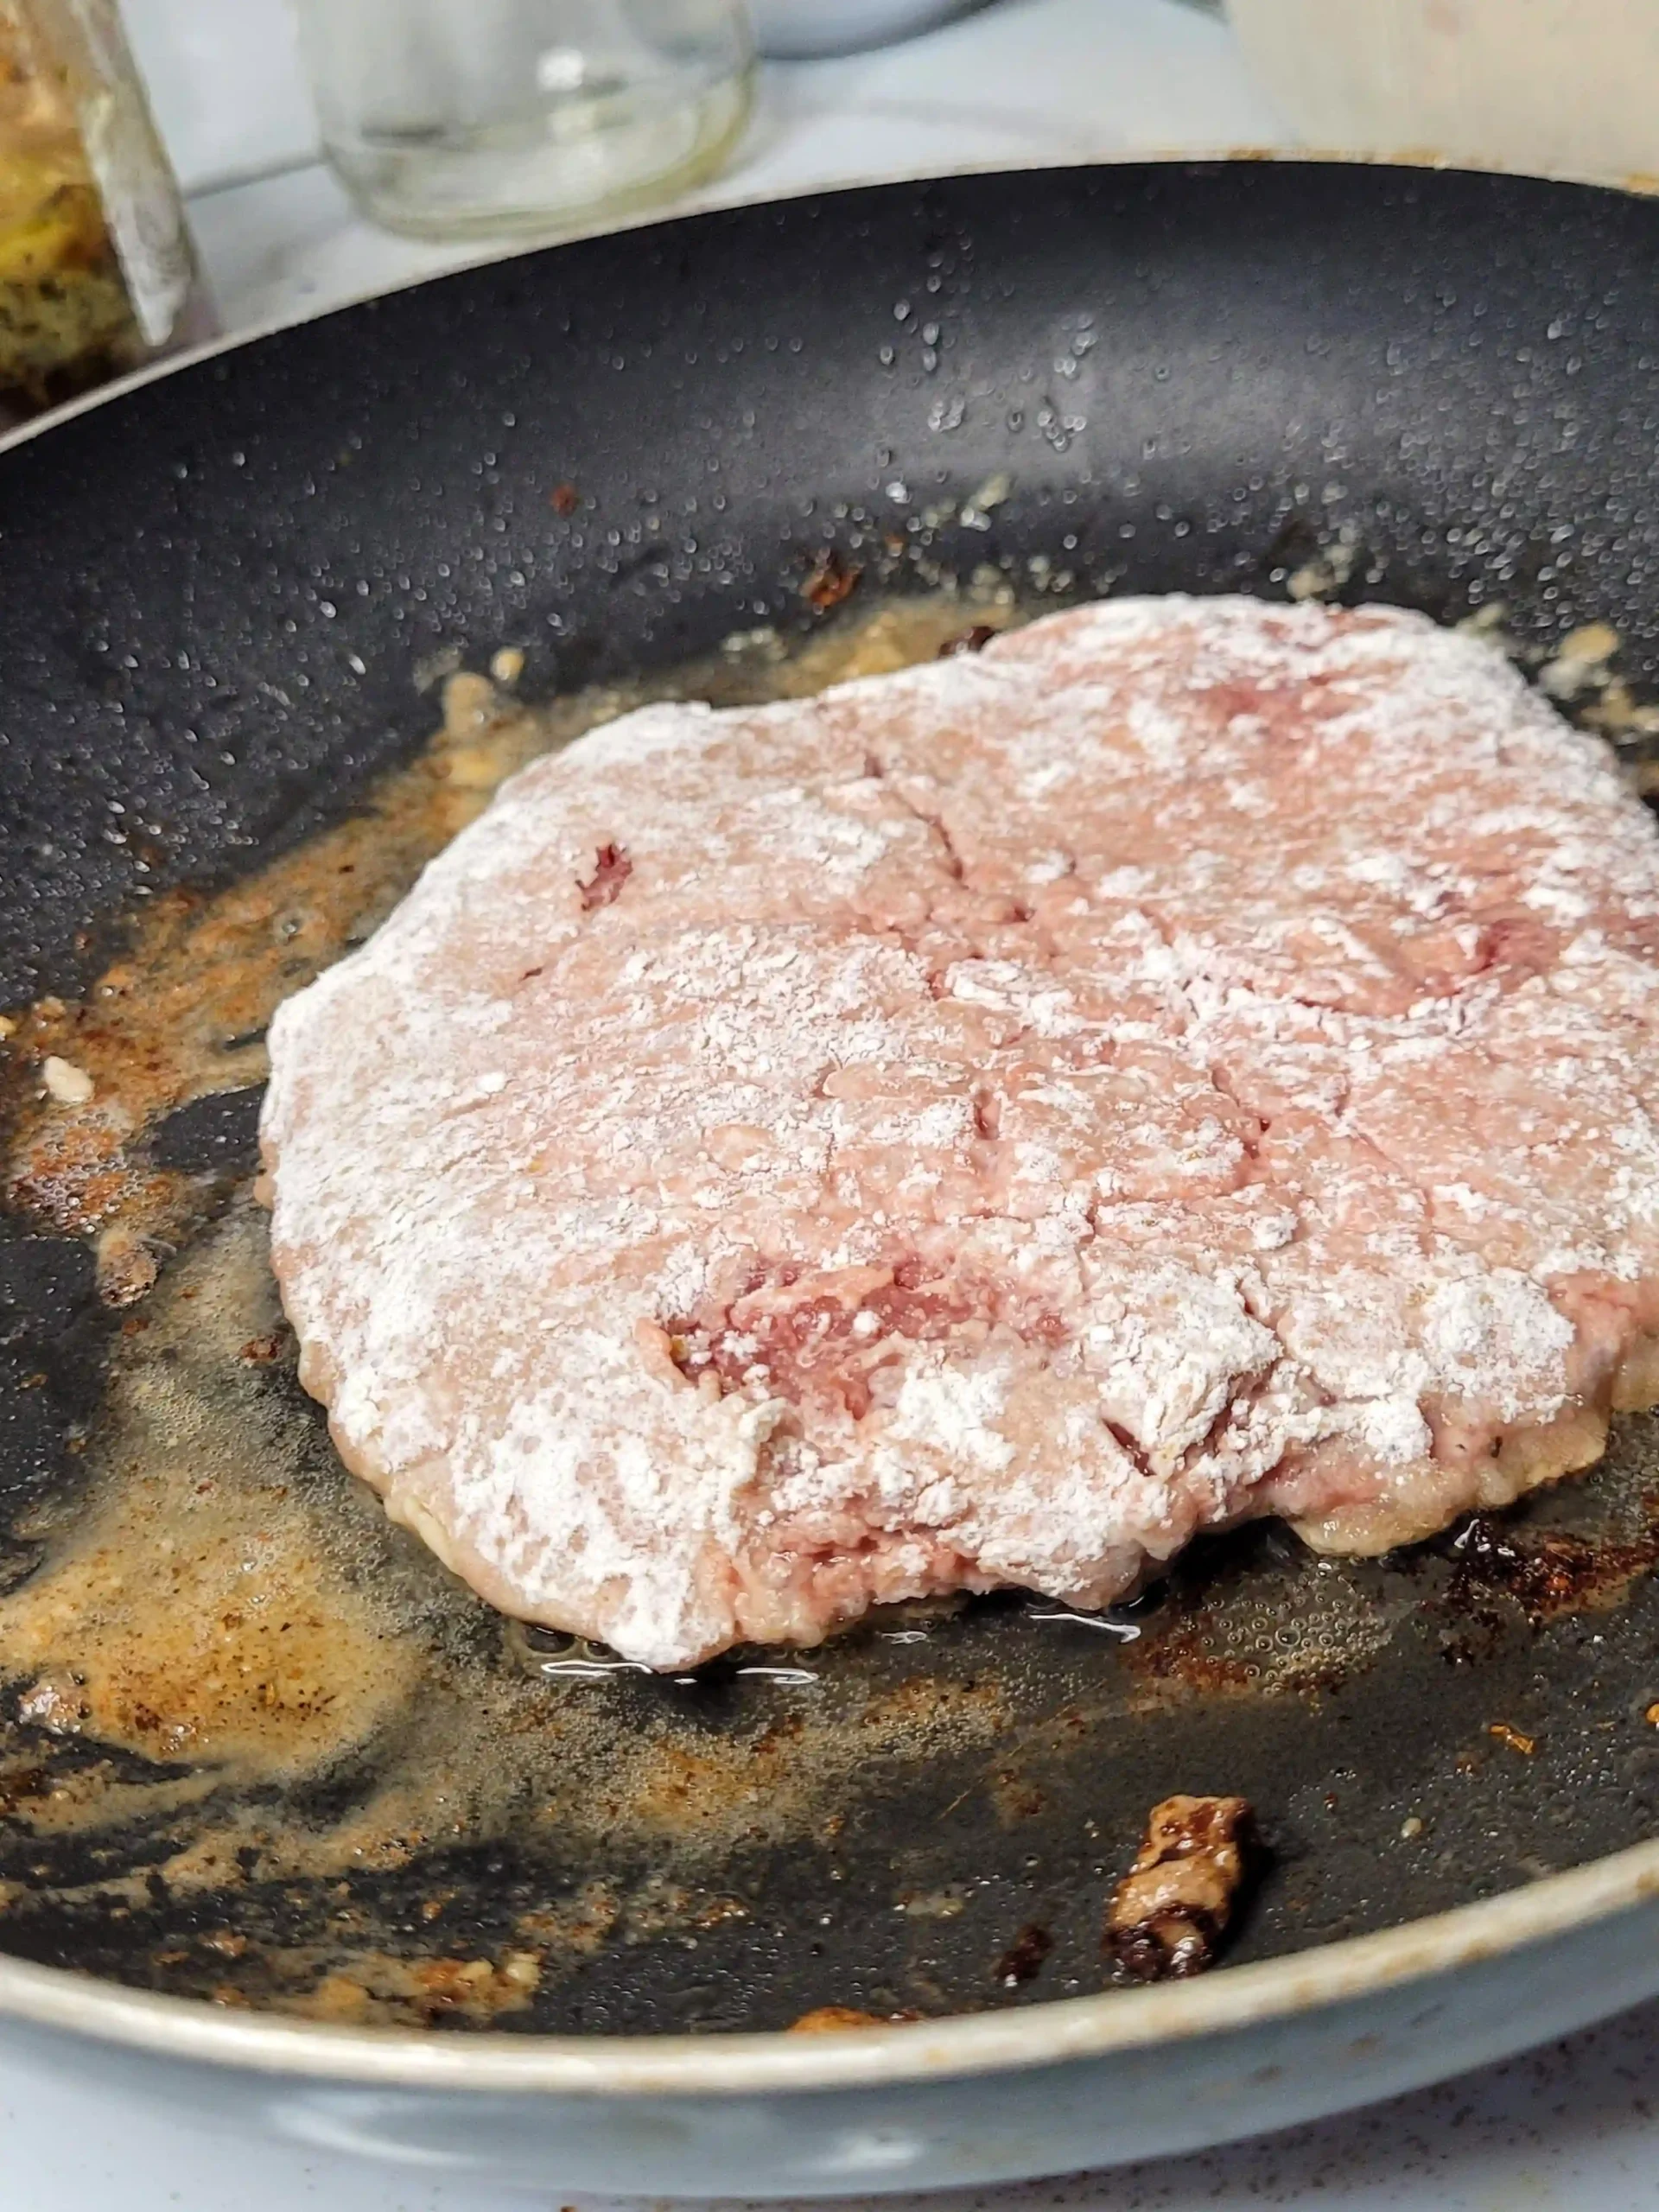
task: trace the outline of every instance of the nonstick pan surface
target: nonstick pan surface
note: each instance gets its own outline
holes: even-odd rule
[[[345,1476],[295,1378],[249,1192],[263,1024],[271,1001],[365,928],[447,826],[457,778],[429,751],[442,672],[522,652],[521,694],[575,724],[652,687],[756,696],[880,620],[964,628],[1111,592],[1313,590],[1488,620],[1530,666],[1587,623],[1615,630],[1618,741],[1639,767],[1659,648],[1659,209],[1624,197],[1516,180],[1309,165],[1067,171],[895,188],[697,219],[491,266],[223,353],[84,413],[0,456],[0,1007],[9,1007],[10,1197],[0,1228],[0,1948],[143,1988],[356,2024],[600,2034],[781,2027],[822,2005],[937,2017],[1099,1990],[1101,1908],[1155,1800],[1178,1789],[1248,1796],[1268,1856],[1231,1958],[1259,1961],[1416,1919],[1650,1838],[1659,1805],[1659,1426],[1624,1419],[1602,1468],[1504,1516],[1382,1562],[1318,1562],[1272,1526],[1198,1547],[1135,1609],[1102,1623],[1014,1597],[880,1623],[811,1656],[747,1654],[683,1682],[640,1678],[506,1625],[457,1586]],[[121,1071],[99,1103],[130,1122],[89,1156],[41,1145],[45,1051]],[[224,1599],[245,1562],[296,1605],[292,1665]],[[124,1236],[135,1191],[167,1232]]]

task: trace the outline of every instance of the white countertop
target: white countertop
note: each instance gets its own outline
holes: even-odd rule
[[[1003,0],[928,38],[844,60],[768,67],[753,123],[728,175],[683,206],[952,169],[1276,146],[1284,135],[1219,23],[1175,0]],[[1311,2212],[1636,2212],[1659,2207],[1659,2004],[1531,2056],[1361,2114],[1198,2157],[997,2192],[880,2201],[907,2212],[1198,2212],[1198,2208],[1303,2208]],[[207,272],[227,330],[296,319],[478,257],[386,238],[359,220],[315,155],[315,130],[281,0],[125,0],[130,25],[192,207]],[[498,2212],[569,2204],[555,2177],[537,2198],[484,2194],[424,2167],[397,2173],[190,2133],[154,2119],[99,2107],[70,2081],[43,2085],[0,2069],[0,2212]]]

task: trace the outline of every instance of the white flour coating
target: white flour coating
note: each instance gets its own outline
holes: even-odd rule
[[[650,707],[531,766],[438,859],[373,940],[278,1011],[263,1136],[275,1204],[273,1255],[303,1363],[346,1460],[493,1603],[669,1668],[742,1640],[810,1642],[877,1600],[1009,1583],[1101,1605],[1206,1526],[1276,1510],[1332,1548],[1377,1548],[1595,1457],[1610,1405],[1659,1395],[1649,1336],[1659,1326],[1659,838],[1600,743],[1573,732],[1488,648],[1396,612],[1173,600],[1115,602],[1053,617],[968,656],[764,709]]]

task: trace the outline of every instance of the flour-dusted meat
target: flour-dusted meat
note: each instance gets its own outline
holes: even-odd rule
[[[343,1457],[482,1594],[511,1613],[595,1636],[659,1668],[690,1663],[739,1639],[806,1643],[879,1600],[1011,1584],[1100,1606],[1205,1527],[1279,1512],[1326,1548],[1376,1550],[1597,1457],[1610,1406],[1658,1398],[1659,837],[1601,744],[1573,731],[1489,649],[1402,613],[1174,600],[1113,602],[1046,620],[972,655],[753,711],[649,707],[531,766],[434,865],[377,937],[278,1012],[264,1134],[283,1298]]]

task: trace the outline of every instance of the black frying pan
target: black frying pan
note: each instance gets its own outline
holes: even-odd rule
[[[1659,209],[1628,198],[1513,180],[1290,165],[1065,172],[899,188],[704,218],[482,269],[210,359],[78,417],[0,457],[0,1007],[62,995],[56,1036],[101,1018],[73,1005],[174,885],[213,896],[350,814],[429,738],[433,656],[523,646],[533,697],[633,678],[696,686],[730,633],[770,622],[786,641],[992,566],[1031,608],[1115,590],[1281,593],[1325,556],[1324,588],[1459,619],[1501,600],[1507,634],[1535,661],[1578,625],[1610,622],[1638,700],[1659,661]],[[134,1391],[182,1393],[219,1483],[256,1482],[327,1556],[410,1665],[368,1732],[286,1773],[197,1757],[168,1727],[166,1624],[157,1613],[152,1741],[54,1709],[14,1655],[0,1734],[0,1946],[143,1986],[349,2018],[585,2031],[781,2025],[817,2005],[938,2014],[1099,1987],[1101,1903],[1154,1800],[1178,1788],[1249,1796],[1271,1856],[1233,1955],[1261,1958],[1405,1921],[1650,1836],[1657,1808],[1659,1427],[1626,1420],[1605,1467],[1510,1516],[1388,1561],[1322,1566],[1271,1527],[1198,1548],[1117,1629],[1013,1598],[858,1633],[806,1662],[804,1685],[725,1663],[677,1684],[620,1674],[502,1624],[397,1531],[336,1465],[257,1276],[250,1173],[257,1027],[228,1036],[219,1101],[168,1102],[124,1153],[179,1179],[188,1200],[156,1283],[98,1296],[90,1238],[55,1232],[53,1193],[15,1189],[0,1244],[0,1627],[130,1473]],[[213,1315],[227,1237],[256,1257],[237,1294],[266,1313],[270,1348],[232,1357]],[[858,591],[831,612],[803,592],[830,550]],[[22,1026],[8,1081],[19,1127],[39,1084]]]

